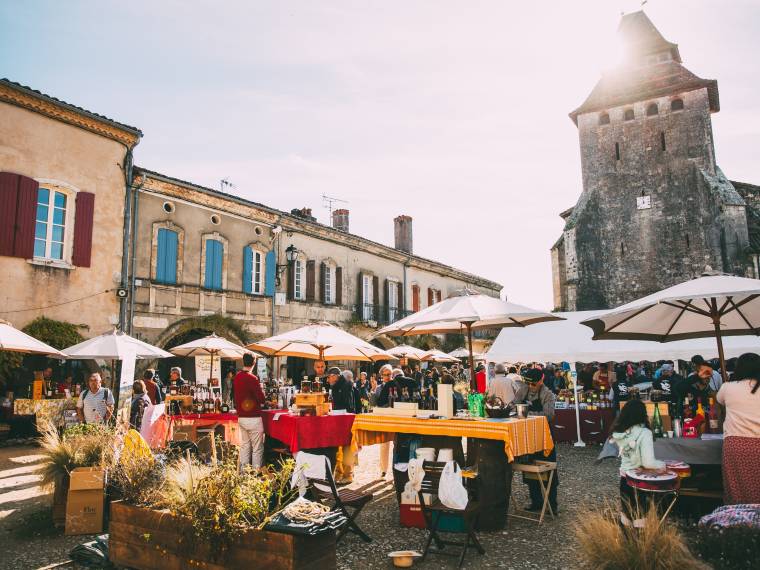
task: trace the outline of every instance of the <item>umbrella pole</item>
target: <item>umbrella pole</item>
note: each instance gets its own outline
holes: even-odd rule
[[[470,387],[472,391],[477,391],[477,385],[475,373],[475,369],[473,357],[472,323],[465,323],[467,330],[467,334],[469,351],[470,369]]]
[[[578,381],[576,365],[573,363],[573,368],[576,373],[573,379],[573,386],[575,406],[576,425],[577,435],[577,440],[574,444],[575,447],[585,447],[586,445],[581,438],[580,419],[578,389],[577,385]]]
[[[724,349],[722,339],[722,334],[720,328],[720,320],[719,316],[713,316],[713,320],[716,336],[720,366],[722,379],[723,383],[728,381],[727,373],[725,364],[725,360]]]

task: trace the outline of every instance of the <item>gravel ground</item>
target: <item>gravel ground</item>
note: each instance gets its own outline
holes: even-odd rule
[[[480,557],[474,550],[469,552],[464,567],[539,569],[573,569],[579,567],[573,532],[573,524],[579,511],[586,505],[601,507],[607,502],[617,498],[617,461],[594,463],[599,447],[576,448],[561,443],[558,448],[560,481],[559,492],[560,515],[553,522],[549,517],[541,527],[528,521],[514,519],[505,531],[477,533],[487,553]],[[72,547],[93,538],[86,536],[65,537],[60,530],[54,529],[50,520],[51,495],[38,485],[39,450],[32,446],[0,448],[0,569],[22,569],[39,568],[66,561]],[[350,533],[338,546],[338,568],[345,569],[391,568],[387,553],[394,550],[422,549],[427,531],[399,527],[399,512],[389,475],[385,480],[379,480],[378,445],[362,449],[353,487],[371,491],[376,496],[359,517],[358,522],[375,540],[368,545]],[[414,567],[427,568],[456,567],[455,558],[430,554],[428,560]],[[516,475],[513,486],[518,505],[528,504],[527,489]]]
[[[492,532],[479,532],[478,537],[486,552],[482,557],[473,550],[468,551],[465,567],[537,569],[571,569],[579,566],[574,550],[573,523],[582,505],[604,506],[605,502],[617,499],[617,461],[606,461],[598,465],[594,463],[600,447],[575,448],[566,444],[558,444],[558,454],[560,483],[558,492],[559,516],[553,522],[548,515],[541,527],[527,520],[512,519],[507,530]],[[338,567],[344,569],[392,567],[387,556],[390,551],[411,549],[422,550],[427,536],[427,531],[400,527],[398,507],[390,478],[384,483],[378,479],[377,445],[361,450],[360,463],[352,488],[366,488],[375,494],[375,499],[364,510],[358,520],[359,524],[374,540],[369,545],[350,533],[338,546]],[[415,564],[416,568],[456,567],[456,558],[429,554],[424,564]],[[516,475],[513,481],[513,491],[518,505],[523,506],[529,503],[527,488]]]

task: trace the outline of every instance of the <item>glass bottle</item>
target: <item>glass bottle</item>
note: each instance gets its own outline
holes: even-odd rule
[[[653,438],[662,438],[664,434],[663,429],[663,425],[661,416],[659,408],[659,402],[654,402],[654,410],[652,426]]]
[[[709,429],[710,433],[719,433],[719,416],[718,411],[713,398],[709,398],[709,408],[708,415]]]

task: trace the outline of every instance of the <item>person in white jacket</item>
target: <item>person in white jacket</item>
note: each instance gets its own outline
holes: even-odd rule
[[[650,428],[645,404],[641,400],[635,399],[627,402],[616,419],[612,427],[612,438],[618,446],[621,460],[620,473],[621,522],[624,526],[643,527],[647,506],[638,502],[638,495],[628,483],[625,475],[627,471],[638,468],[642,468],[665,472],[665,463],[656,459],[654,455],[654,448],[653,435]]]

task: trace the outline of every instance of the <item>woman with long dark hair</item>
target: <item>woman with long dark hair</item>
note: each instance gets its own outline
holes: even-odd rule
[[[613,424],[612,429],[612,438],[617,443],[621,460],[620,475],[621,523],[626,526],[643,527],[645,511],[637,500],[637,496],[633,488],[628,483],[624,473],[630,470],[642,467],[646,469],[663,470],[666,463],[657,460],[654,456],[653,434],[650,428],[645,404],[641,400],[635,399],[627,402]]]
[[[715,398],[726,410],[724,426],[723,457],[724,504],[760,503],[760,355],[753,353],[745,353],[739,357],[731,382],[723,382]]]

